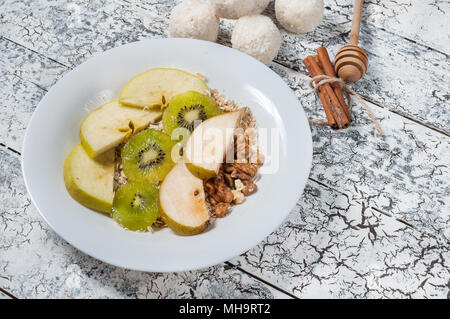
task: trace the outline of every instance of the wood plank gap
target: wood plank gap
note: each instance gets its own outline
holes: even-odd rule
[[[279,287],[278,287],[271,283],[247,271],[238,266],[231,263],[231,262],[228,261],[224,263],[226,264],[226,265],[240,271],[253,278],[263,283],[268,286],[272,287],[272,288],[285,294],[289,296],[294,299],[300,299],[300,298],[289,292]]]
[[[400,218],[397,218],[375,207],[370,206],[369,208],[379,213],[387,216],[393,218],[400,223],[401,223],[412,229],[417,232],[422,234],[433,238],[438,241],[442,241],[442,240],[446,241],[447,245],[450,245],[450,242],[445,239],[446,238],[436,236],[435,234],[427,232],[420,230],[415,226],[404,220]]]
[[[373,206],[369,207],[371,209],[379,213],[392,218],[393,217],[392,214],[385,212],[375,207],[371,207]]]
[[[423,232],[419,230],[413,225],[402,219],[396,218],[392,216],[392,215],[381,210],[375,207],[371,207],[369,208],[379,213],[393,218],[397,221],[421,233],[423,233]],[[426,233],[426,235],[429,235],[435,237],[433,238],[438,238],[432,235],[434,234],[430,234]]]
[[[450,137],[450,133],[448,133],[444,131],[421,122],[417,120],[390,108],[386,106],[384,106],[364,95],[360,95],[365,101],[370,103],[387,111],[393,113],[397,115],[429,129],[434,131],[447,137]]]
[[[396,218],[397,221],[403,224],[404,224],[409,227],[415,230],[417,230],[416,227],[415,227],[409,223],[402,219]],[[428,233],[427,235],[429,235]]]
[[[343,192],[330,186],[323,183],[311,177],[308,177],[309,180],[323,187],[327,188],[327,189],[338,193],[344,196],[346,196],[348,195]]]
[[[367,97],[362,95],[364,100],[395,114],[427,128],[444,135],[450,138],[450,133],[444,131],[439,129],[423,123],[418,120],[412,118],[392,109],[387,106],[383,106],[382,104]],[[0,37],[6,40],[47,59],[53,62],[70,69],[74,68],[72,66],[68,66],[58,61],[44,55],[23,45],[4,36],[0,35]],[[132,3],[126,0],[114,0],[114,2],[124,6],[128,6],[137,9],[146,13],[150,15],[150,12],[146,9],[142,7]],[[305,72],[301,70],[297,67],[293,67],[283,64],[283,62],[276,60],[272,61],[281,66],[306,76],[309,76]],[[33,84],[47,92],[48,91],[37,84],[24,79],[20,77],[18,77],[25,81]],[[418,43],[413,40],[405,38],[407,40],[420,45],[420,43]],[[447,56],[445,53],[435,50],[436,51]],[[427,47],[428,49],[433,50],[431,47]],[[12,75],[18,76],[16,73]],[[378,28],[387,31],[382,28]]]
[[[18,298],[7,291],[1,288],[0,287],[0,292],[1,292],[7,296],[13,299],[18,299]]]
[[[51,61],[67,68],[72,69],[73,67],[68,66],[60,62],[49,57],[38,52],[19,43],[6,37],[2,35],[0,35],[0,38],[2,38],[16,45],[32,52]]]
[[[438,49],[431,47],[431,46],[413,39],[407,37],[401,34],[398,34],[388,30],[382,27],[378,27],[374,25],[371,23],[367,23],[368,26],[371,26],[390,34],[401,38],[418,46],[421,46],[431,51],[433,51],[439,53],[443,55],[447,58],[449,57],[449,54]]]
[[[13,76],[18,78],[24,82],[29,83],[36,86],[37,87],[45,92],[47,92],[49,91],[45,88],[34,82],[24,78],[15,73],[9,71],[5,71],[9,74]]]
[[[2,143],[0,143],[0,146],[7,149],[8,150],[20,156],[21,156],[21,152],[17,151],[10,147],[9,147]]]

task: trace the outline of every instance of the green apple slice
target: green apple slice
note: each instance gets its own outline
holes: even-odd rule
[[[195,128],[193,132],[190,136],[183,151],[187,168],[196,176],[202,179],[206,179],[215,176],[218,172],[226,154],[233,145],[233,140],[234,130],[238,127],[241,116],[241,112],[237,111],[215,116],[203,122]]]
[[[83,121],[81,125],[80,134],[81,143],[90,157],[95,157],[117,146],[124,141],[131,135],[145,128],[150,124],[159,121],[162,116],[161,111],[155,110],[145,110],[124,106],[120,104],[115,100],[101,106],[90,113]]]
[[[102,212],[109,213],[111,212],[114,195],[113,188],[113,182],[115,165],[114,160],[115,151],[113,150],[103,154],[94,160],[88,156],[82,145],[78,145],[70,152],[65,161],[64,166],[64,179],[65,185],[71,197],[86,207]]]
[[[177,94],[187,91],[196,91],[202,94],[209,94],[209,89],[201,77],[177,69],[161,68],[155,68],[144,72],[131,79],[122,91],[119,98],[119,102],[124,105],[142,108],[157,108],[169,102],[171,98]]]
[[[183,235],[194,235],[202,232],[207,227],[207,223],[209,219],[209,215],[205,200],[205,196],[202,180],[193,176],[182,161],[179,161],[166,176],[161,185],[159,192],[159,201],[161,217],[172,230],[178,234]]]

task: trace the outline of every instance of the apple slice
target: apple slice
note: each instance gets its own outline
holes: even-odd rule
[[[209,219],[209,215],[205,200],[205,196],[202,180],[192,175],[185,165],[183,161],[179,161],[166,176],[160,187],[159,194],[159,198],[160,212],[163,219],[170,228],[175,232],[181,235],[194,235],[202,232],[206,227]]]
[[[122,91],[119,98],[119,102],[124,105],[145,108],[152,108],[159,107],[169,102],[172,97],[179,93],[190,91],[196,91],[205,95],[209,94],[209,89],[201,77],[177,69],[161,68],[155,68],[144,72],[131,79]]]
[[[88,208],[107,213],[111,212],[114,195],[113,188],[113,182],[115,166],[114,159],[115,151],[113,150],[103,154],[96,159],[89,157],[82,145],[78,145],[70,152],[65,161],[64,166],[64,181],[67,189],[72,198]]]
[[[80,134],[81,143],[90,157],[95,157],[115,147],[127,139],[130,135],[143,129],[150,124],[160,120],[162,116],[161,111],[153,110],[144,110],[123,106],[115,100],[101,106],[90,113],[83,121],[81,125]]]
[[[190,136],[184,149],[184,156],[187,168],[198,178],[205,179],[215,176],[217,174],[226,154],[233,145],[233,139],[234,131],[240,123],[241,111],[237,111],[215,116],[203,122],[195,128],[193,132]]]

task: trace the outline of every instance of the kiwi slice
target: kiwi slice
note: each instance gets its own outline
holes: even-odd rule
[[[156,184],[164,179],[166,175],[175,164],[172,159],[171,155],[173,146],[178,142],[172,140],[170,136],[160,131],[153,129],[147,129],[131,137],[123,147],[121,153],[122,164],[124,173],[129,180],[136,181],[144,181]]]
[[[112,209],[112,217],[118,223],[129,230],[138,231],[136,230],[144,231],[155,222],[159,215],[158,198],[159,191],[157,187],[151,184],[144,182],[128,182],[128,183],[119,188],[115,194]]]
[[[202,122],[207,119],[222,113],[222,110],[217,105],[215,101],[212,97],[204,95],[195,91],[189,91],[175,95],[170,101],[168,106],[163,113],[163,129],[167,134],[171,135],[174,129],[179,128],[187,129],[190,133],[194,130],[196,121]]]

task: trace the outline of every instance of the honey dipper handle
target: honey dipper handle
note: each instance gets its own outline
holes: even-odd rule
[[[363,0],[355,0],[354,5],[354,13],[352,21],[352,26],[350,36],[350,45],[358,45],[359,34],[362,15]]]

